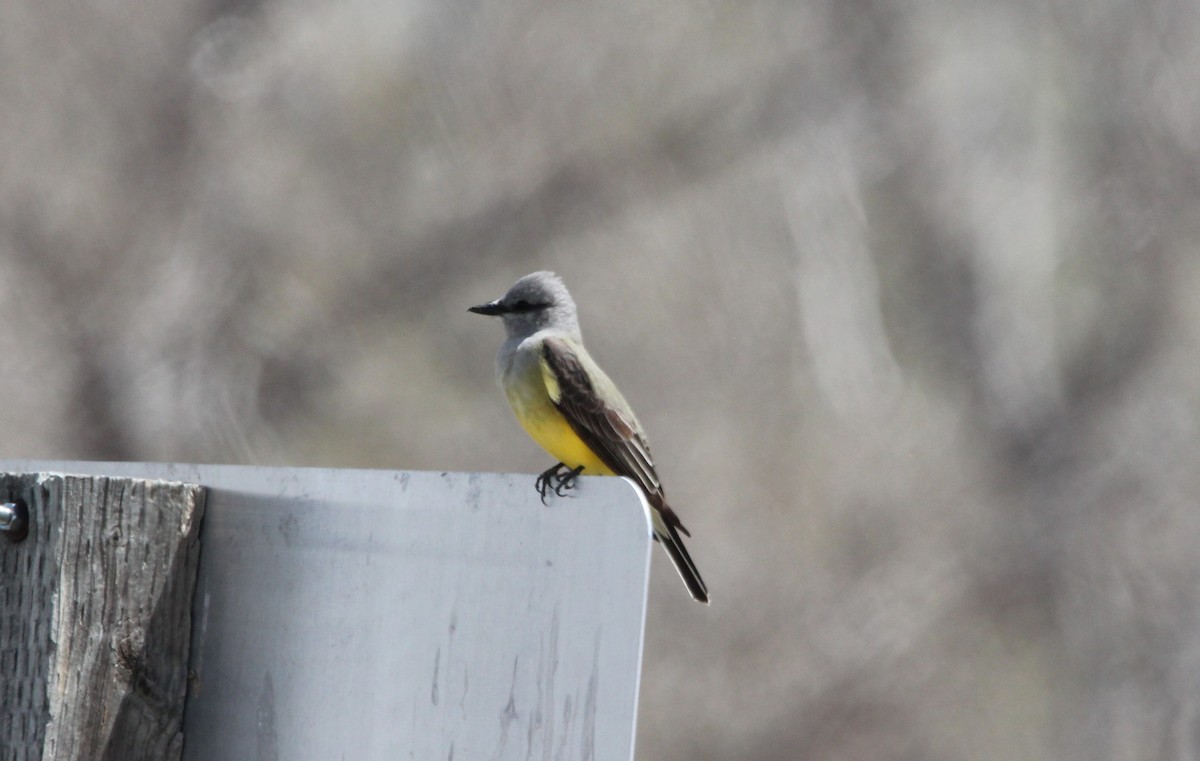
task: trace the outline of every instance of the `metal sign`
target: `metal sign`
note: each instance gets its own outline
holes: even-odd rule
[[[185,481],[209,488],[194,609],[191,666],[194,675],[184,720],[184,761],[218,761],[240,758],[274,761],[489,759],[632,759],[651,542],[642,499],[634,487],[618,478],[583,478],[572,497],[540,502],[532,476],[164,464],[6,461],[0,469],[12,472],[48,471]]]

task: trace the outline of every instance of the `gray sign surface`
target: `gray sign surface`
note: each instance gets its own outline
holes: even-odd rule
[[[194,612],[191,668],[196,673],[185,716],[184,761],[279,761],[487,759],[630,759],[632,755],[651,543],[642,500],[634,487],[618,478],[581,478],[574,497],[539,501],[530,475],[477,474],[131,463],[5,461],[0,468],[12,472],[50,471],[194,482],[209,488]]]

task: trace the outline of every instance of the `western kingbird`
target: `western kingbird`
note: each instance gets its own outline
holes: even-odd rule
[[[583,347],[575,303],[560,278],[545,270],[521,277],[501,299],[469,308],[469,312],[502,317],[507,336],[498,353],[497,370],[506,395],[517,419],[529,435],[559,462],[539,476],[535,484],[544,501],[549,490],[561,496],[580,474],[625,476],[639,486],[650,505],[654,538],[662,544],[693,598],[708,604],[707,589],[679,534],[691,536],[666,501],[642,428],[624,397]]]

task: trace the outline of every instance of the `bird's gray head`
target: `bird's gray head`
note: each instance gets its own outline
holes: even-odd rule
[[[508,338],[529,336],[548,327],[578,336],[579,332],[575,303],[560,278],[552,272],[540,271],[524,276],[514,283],[503,297],[488,303],[472,307],[468,310],[478,314],[502,316]]]

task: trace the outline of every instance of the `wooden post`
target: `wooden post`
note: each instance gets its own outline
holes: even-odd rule
[[[35,474],[0,474],[0,501],[24,500],[29,512],[29,532],[19,544],[0,536],[0,761],[179,760],[182,746],[181,728],[188,676],[192,601],[199,550],[198,537],[206,492],[199,486],[162,481],[39,473]]]
[[[342,758],[364,761],[475,759],[503,761],[555,758],[603,761],[632,759],[651,546],[646,502],[638,489],[622,478],[582,477],[568,496],[542,502],[531,475],[105,462],[0,461],[0,472],[68,472],[107,475],[109,493],[126,487],[112,477],[151,478],[204,485],[203,547],[197,572],[182,761],[325,761]],[[113,759],[172,758],[175,726],[156,713],[142,722],[144,736],[163,751],[98,743],[70,758]],[[10,734],[9,697],[55,681],[64,669],[42,662],[39,680],[23,676],[25,687],[9,687],[17,653],[0,627],[0,750]],[[184,642],[156,623],[157,641],[178,644],[178,654],[141,669],[154,689],[125,690],[148,713],[179,676],[161,676],[162,663],[181,664]],[[156,531],[152,549],[183,555],[196,520],[182,516],[176,529]],[[42,518],[23,545],[0,546],[0,566],[34,563],[30,542],[48,543]],[[160,610],[172,607],[163,595],[146,595]],[[40,758],[1,751],[0,760]],[[52,520],[66,531],[79,517]],[[180,591],[178,615],[186,615],[186,595]],[[87,530],[94,545],[108,534]],[[36,665],[22,654],[22,674]],[[80,580],[81,590],[99,586],[95,581]],[[75,629],[80,648],[92,643]]]

